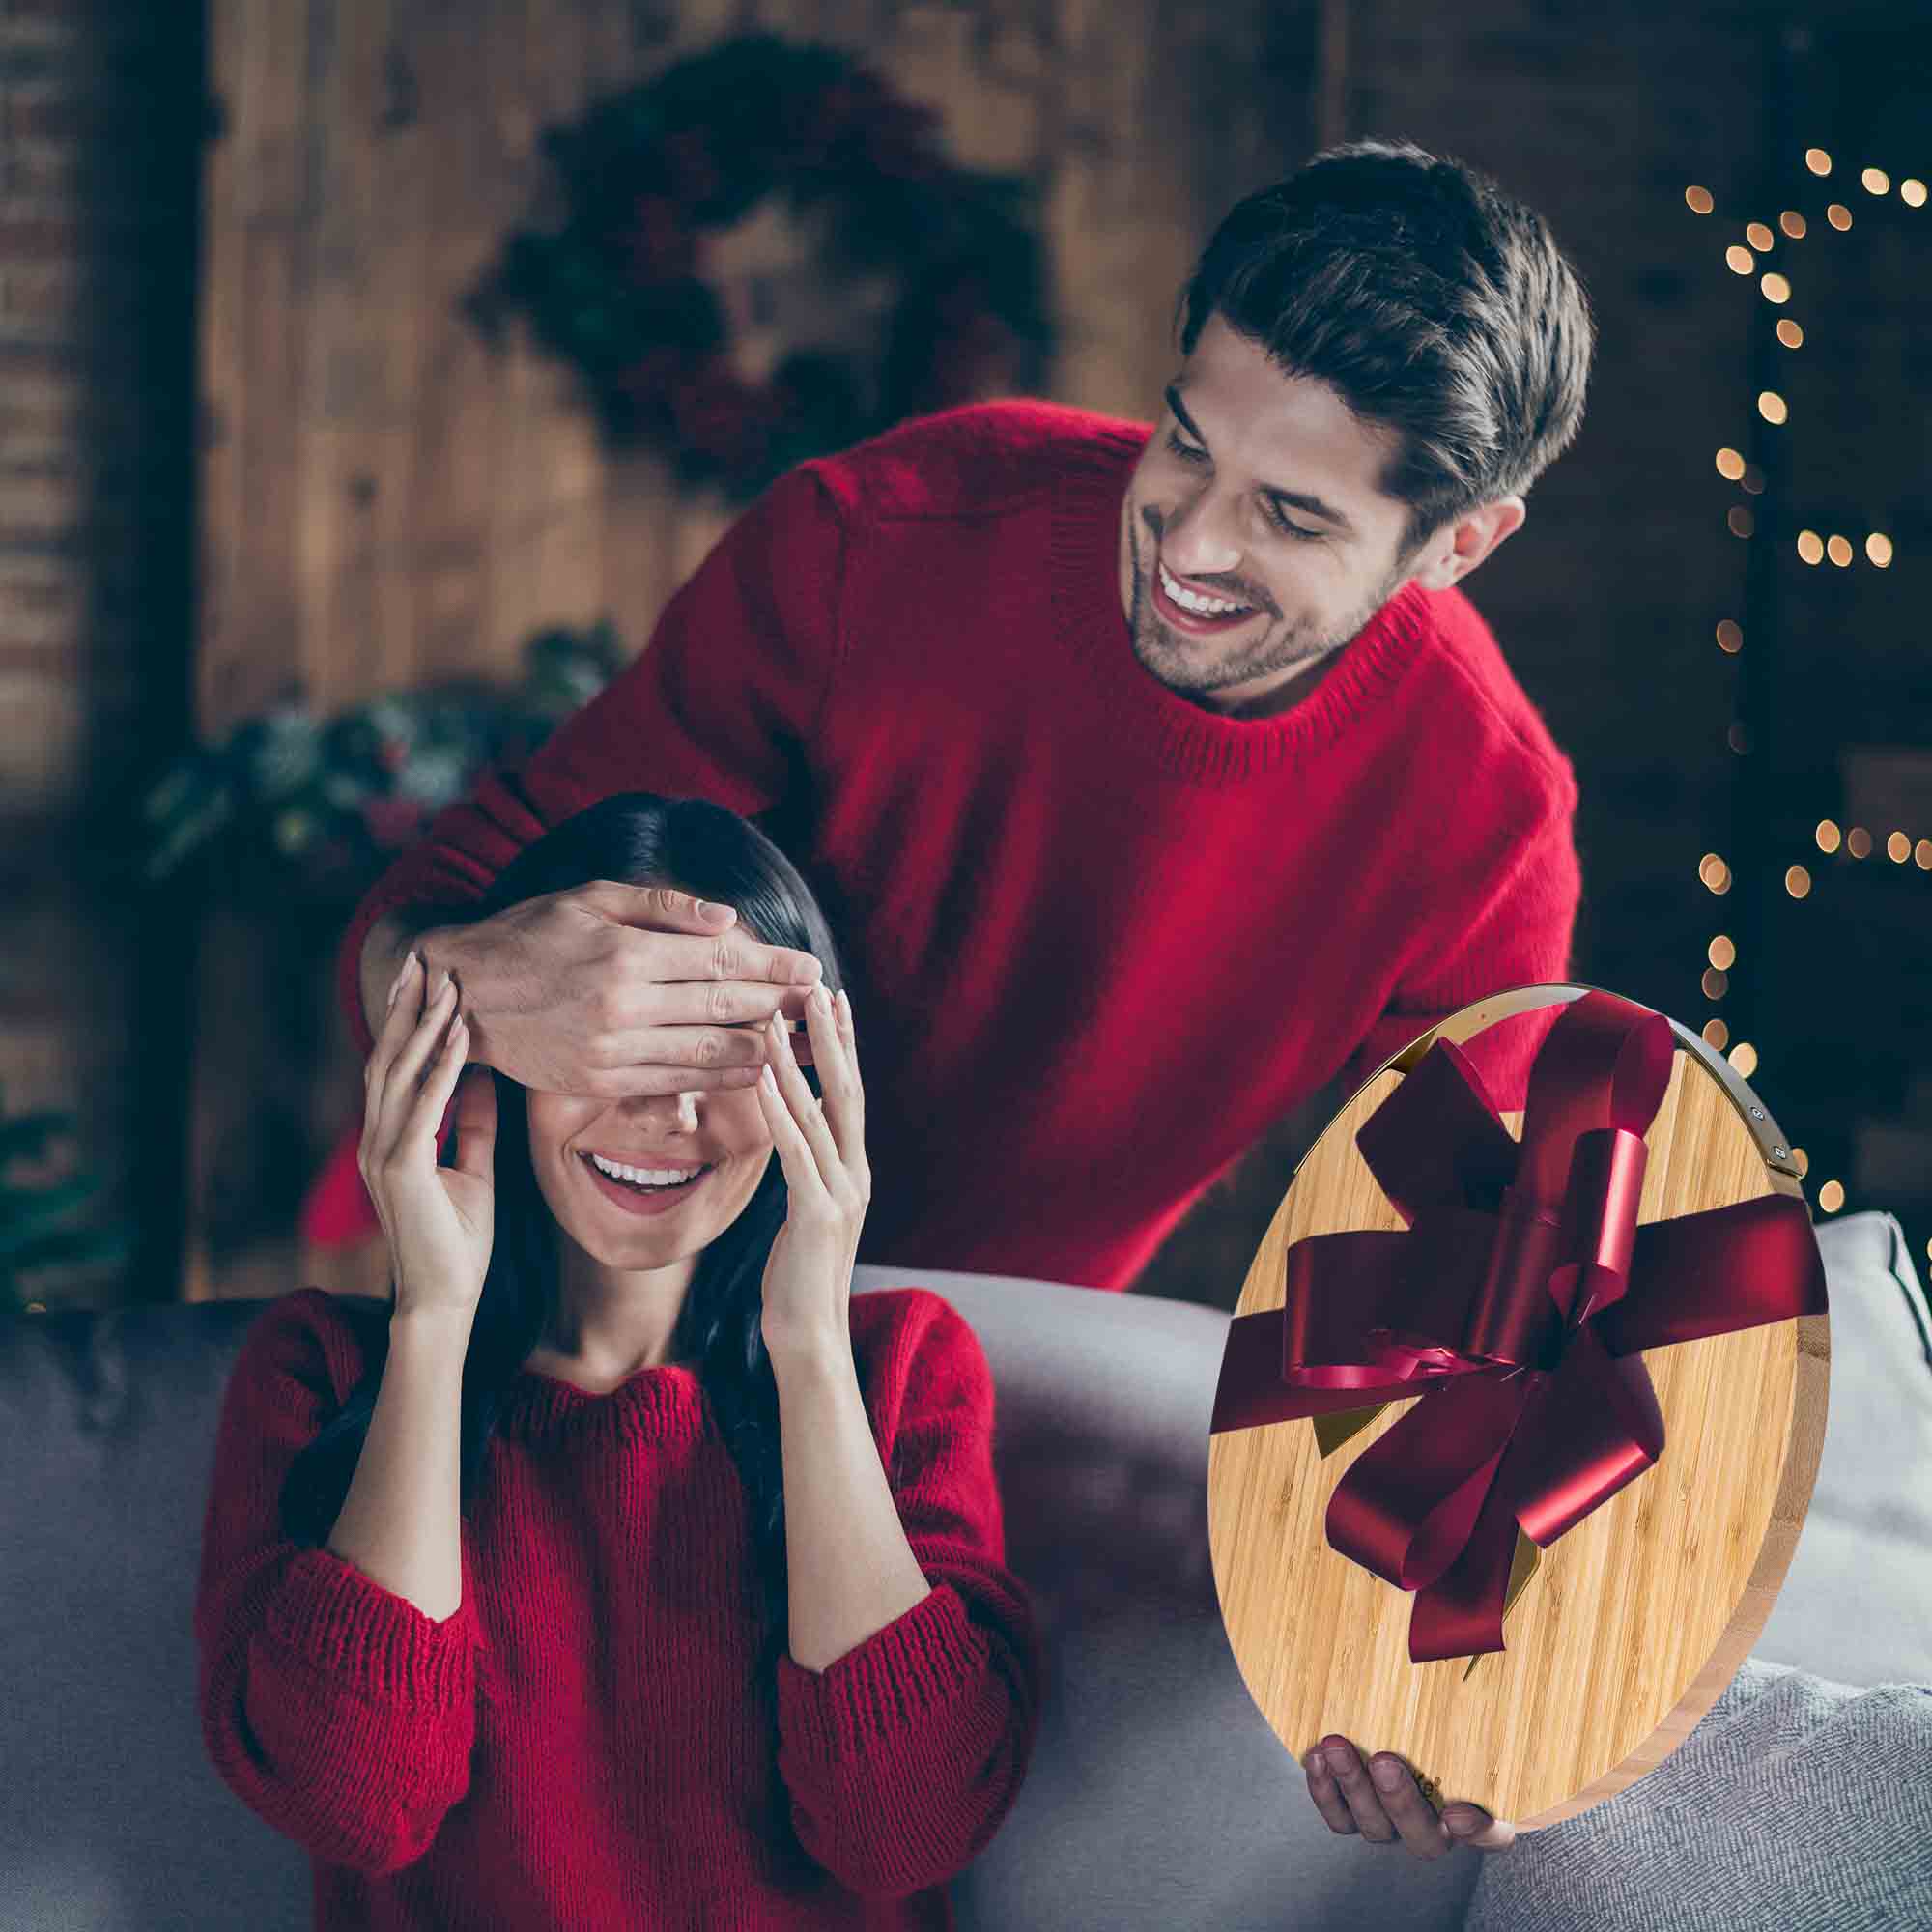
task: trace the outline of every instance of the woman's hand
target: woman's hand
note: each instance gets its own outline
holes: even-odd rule
[[[1344,1834],[1358,1833],[1371,1842],[1385,1844],[1400,1840],[1416,1856],[1434,1860],[1462,1843],[1483,1852],[1506,1851],[1515,1843],[1515,1827],[1467,1803],[1451,1804],[1438,1816],[1408,1768],[1390,1753],[1377,1754],[1367,1766],[1349,1740],[1332,1734],[1305,1755],[1303,1763],[1311,1798],[1333,1833]]]
[[[388,1240],[395,1282],[395,1314],[431,1310],[473,1317],[490,1259],[494,1233],[494,1145],[497,1111],[493,1074],[481,1064],[466,1071],[468,1031],[451,980],[442,972],[430,986],[421,958],[412,952],[404,962],[392,988],[387,1015],[365,1067],[365,1118],[357,1163]],[[437,1128],[460,1081],[458,1164],[445,1170],[438,1165]]]
[[[762,1335],[772,1356],[829,1349],[850,1359],[849,1291],[857,1246],[870,1193],[870,1176],[864,1150],[864,1105],[849,1001],[841,990],[835,1008],[821,984],[805,1003],[808,1037],[824,1101],[811,1094],[780,1014],[765,1026],[769,1058],[755,1089],[789,1189],[789,1213],[773,1245],[763,1279]]]

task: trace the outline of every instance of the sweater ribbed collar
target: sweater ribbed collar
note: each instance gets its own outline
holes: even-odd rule
[[[640,1368],[609,1391],[595,1393],[527,1366],[520,1371],[501,1400],[496,1428],[502,1434],[525,1441],[693,1440],[704,1435],[711,1422],[711,1409],[696,1369],[683,1363]]]
[[[1300,702],[1269,718],[1240,720],[1207,711],[1178,696],[1138,663],[1122,609],[1117,576],[1120,519],[1125,492],[1145,433],[1069,451],[1057,468],[1050,546],[1053,605],[1060,635],[1091,669],[1093,695],[1119,732],[1121,745],[1146,755],[1170,777],[1203,785],[1233,783],[1301,763],[1336,741],[1354,720],[1385,696],[1435,636],[1424,591],[1412,582],[1405,584],[1341,652],[1321,683]]]

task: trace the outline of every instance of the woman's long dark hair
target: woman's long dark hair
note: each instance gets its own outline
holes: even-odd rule
[[[798,870],[770,838],[739,814],[705,800],[632,792],[608,798],[562,822],[519,854],[465,917],[476,921],[525,900],[600,880],[668,886],[738,909],[738,924],[758,940],[817,955],[828,992],[844,983],[829,923]],[[700,1253],[672,1341],[676,1358],[694,1363],[747,1492],[749,1517],[773,1646],[784,1641],[786,1586],[782,1476],[776,1386],[761,1334],[762,1280],[769,1253],[788,1212],[788,1191],[775,1152],[751,1200]],[[503,1398],[557,1311],[558,1231],[531,1168],[523,1087],[497,1072],[497,1126],[495,1153],[495,1240],[467,1352],[462,1388],[461,1507],[469,1515],[481,1483],[485,1454]],[[281,1496],[283,1531],[301,1545],[322,1544],[339,1515],[365,1440],[384,1366],[374,1360],[355,1389],[291,1465]],[[820,1092],[815,1072],[802,1068],[814,1094]]]

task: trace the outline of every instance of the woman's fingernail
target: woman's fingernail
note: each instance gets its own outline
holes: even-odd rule
[[[1377,1759],[1371,1764],[1371,1775],[1378,1787],[1386,1790],[1393,1790],[1399,1781],[1400,1769],[1393,1760]]]
[[[1305,1769],[1310,1772],[1319,1774],[1326,1769],[1322,1753],[1319,1747],[1308,1751],[1303,1760]]]
[[[822,982],[813,987],[809,996],[810,1003],[821,1015],[831,1012],[831,999]]]
[[[1471,1835],[1477,1828],[1477,1821],[1471,1814],[1459,1811],[1448,1811],[1443,1814],[1443,1821],[1450,1833],[1458,1836]]]
[[[717,921],[723,921],[732,916],[733,908],[721,903],[699,900],[697,906],[700,916]]]

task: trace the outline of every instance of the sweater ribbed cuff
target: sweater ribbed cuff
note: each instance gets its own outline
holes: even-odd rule
[[[961,1596],[948,1584],[935,1584],[923,1599],[817,1673],[785,1655],[779,1659],[777,1680],[780,1723],[791,1744],[807,1757],[820,1761],[848,1759],[879,1740],[905,1733],[979,1680],[986,1667],[986,1642],[971,1622]]]
[[[329,1679],[352,1689],[374,1703],[396,1709],[442,1710],[470,1699],[475,1689],[474,1651],[481,1633],[468,1589],[456,1612],[440,1622],[379,1583],[335,1552],[319,1548],[303,1549],[292,1562],[264,1620],[269,1638]]]

